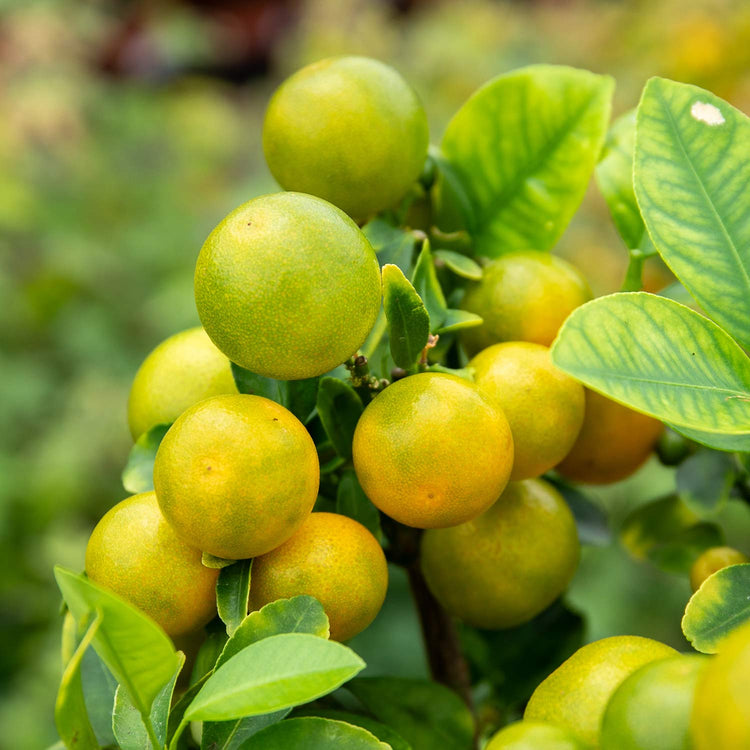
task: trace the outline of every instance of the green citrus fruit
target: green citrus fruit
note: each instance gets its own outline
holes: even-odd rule
[[[528,721],[518,721],[506,726],[494,735],[483,750],[588,750],[588,746],[567,730],[544,722]]]
[[[613,694],[604,713],[601,731],[601,750],[689,750],[692,746],[689,734],[689,725],[696,685],[701,672],[707,665],[708,657],[694,654],[676,656],[648,663],[626,678]]]
[[[575,443],[565,459],[557,466],[557,470],[566,477],[575,481],[596,484],[605,484],[615,482],[632,474],[644,463],[652,452],[663,430],[663,424],[652,417],[639,413],[617,403],[593,391],[586,389],[585,402],[585,414],[582,427]]]
[[[332,639],[346,641],[366,628],[379,612],[385,598],[388,581],[388,570],[383,550],[375,538],[363,525],[348,517],[332,513],[316,512],[310,515],[296,532],[282,545],[253,561],[250,601],[251,609],[257,609],[277,599],[306,594],[315,597],[322,604],[329,620]]]
[[[546,252],[530,251],[513,251],[492,261],[484,269],[482,279],[469,287],[462,303],[463,309],[479,315],[484,319],[483,325],[462,331],[462,340],[469,354],[473,354],[495,343],[507,341],[527,341],[547,346],[552,343],[562,323],[573,310],[591,298],[590,289],[578,270],[564,259]]]
[[[698,679],[690,725],[695,750],[738,750],[750,747],[750,624],[744,624],[720,643],[720,650],[717,656],[713,657]]]
[[[171,424],[183,411],[199,401],[212,396],[237,392],[229,360],[216,347],[202,328],[196,327],[176,334],[168,338],[155,348],[145,359],[137,372],[131,388],[128,403],[128,419],[131,433],[134,439],[158,424]]]
[[[240,394],[214,397],[196,404],[181,415],[167,432],[157,452],[154,469],[155,490],[164,516],[187,543],[218,557],[230,559],[246,559],[270,551],[289,538],[311,512],[318,491],[319,467],[315,445],[304,427],[294,415],[279,404],[261,397]]]
[[[690,581],[693,591],[696,591],[708,577],[719,570],[731,565],[750,562],[750,560],[745,554],[734,548],[725,546],[708,548],[696,559],[691,568],[690,573]]]
[[[524,715],[525,719],[546,721],[567,728],[591,745],[598,746],[602,717],[612,694],[627,677],[643,665],[656,660],[676,655],[676,651],[670,647],[654,640],[637,636],[615,636],[596,641],[582,647],[552,673],[537,687],[527,705]]]
[[[123,500],[105,514],[92,532],[86,551],[86,572],[91,580],[110,589],[140,609],[154,620],[172,637],[184,635],[207,624],[216,614],[215,585],[218,571],[204,567],[201,562],[201,552],[183,541],[163,517],[154,492],[146,492]]]
[[[427,584],[435,597],[447,611],[473,626],[490,629],[509,628],[526,622],[543,610],[565,590],[577,567],[580,550],[574,518],[560,494],[549,483],[534,479],[521,482],[511,482],[497,501],[490,509],[472,520],[450,528],[427,530],[423,536],[421,550],[421,565]]]
[[[398,380],[383,391],[367,406],[356,427],[353,444],[354,466],[363,490],[379,509],[401,523],[418,528],[431,528],[451,526],[467,521],[485,511],[499,496],[507,483],[513,460],[512,436],[507,420],[497,404],[473,383],[455,376],[441,373],[422,373]]]
[[[551,469],[563,459],[574,445],[584,420],[584,387],[553,365],[548,347],[528,342],[508,342],[494,345],[482,351],[470,361],[469,366],[475,368],[475,383],[500,404],[509,422],[514,442],[514,462],[511,479],[518,480],[536,477]]]
[[[373,249],[355,223],[336,207],[318,198],[297,193],[279,193],[256,198],[234,210],[211,232],[200,253],[195,272],[195,300],[203,326],[215,344],[232,361],[260,375],[285,380],[309,378],[331,370],[356,352],[372,328],[380,308],[381,288],[379,265]]]
[[[328,200],[355,218],[363,219],[396,203],[419,176],[426,158],[429,136],[426,114],[415,92],[394,69],[378,61],[362,57],[336,57],[323,60],[303,68],[286,80],[273,95],[266,113],[263,129],[263,148],[269,168],[283,188],[312,194]]]

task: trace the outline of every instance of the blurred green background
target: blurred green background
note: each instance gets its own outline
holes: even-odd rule
[[[164,337],[198,322],[192,295],[192,272],[199,248],[212,226],[238,203],[275,187],[262,159],[260,136],[264,104],[276,84],[300,65],[331,54],[354,53],[375,56],[396,66],[423,97],[437,143],[448,118],[476,87],[501,72],[531,62],[565,63],[616,76],[615,113],[634,107],[645,79],[657,74],[706,86],[746,111],[750,105],[750,6],[731,1],[553,2],[314,0],[307,2],[85,2],[78,0],[0,2],[0,529],[2,534],[0,588],[0,745],[17,750],[44,748],[56,740],[52,711],[60,668],[58,652],[59,600],[50,571],[55,562],[81,570],[87,535],[102,513],[125,495],[118,478],[130,446],[124,410],[130,381],[143,357]],[[587,616],[585,638],[628,632],[655,636],[680,646],[679,617],[689,592],[685,581],[632,561],[615,545],[587,549],[568,601]],[[557,250],[580,265],[598,295],[619,288],[627,256],[609,223],[604,203],[593,188]],[[354,644],[375,671],[417,675],[425,670],[414,618],[403,581],[396,575],[391,599],[375,625]],[[632,480],[597,495],[615,526],[628,509],[674,487],[673,474],[653,463]],[[670,281],[667,271],[654,262],[646,271],[647,288],[657,290]],[[747,528],[746,513],[735,507],[732,527]]]

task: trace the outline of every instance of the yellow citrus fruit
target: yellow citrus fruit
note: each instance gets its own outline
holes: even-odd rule
[[[303,68],[286,80],[273,95],[266,112],[263,130],[263,148],[269,168],[283,188],[319,196],[338,206],[354,218],[362,219],[396,203],[419,176],[426,158],[429,136],[426,114],[415,92],[393,68],[373,59],[351,56],[328,58]]]
[[[368,626],[379,612],[385,598],[388,581],[387,563],[381,546],[369,530],[353,519],[333,513],[317,512],[311,514],[294,534],[279,547],[253,560],[250,600],[251,609],[257,609],[277,599],[306,594],[315,597],[322,605],[329,619],[331,638],[341,641],[348,640]]]
[[[544,722],[528,721],[518,721],[506,726],[494,735],[483,750],[588,750],[588,746],[567,730]]]
[[[257,197],[234,210],[211,232],[201,251],[195,271],[195,300],[203,326],[217,347],[232,361],[260,375],[285,380],[309,378],[331,370],[356,352],[372,328],[380,308],[381,286],[379,265],[374,250],[356,224],[339,209],[321,199],[297,193],[281,193]]]
[[[131,433],[134,439],[158,424],[170,424],[184,411],[195,403],[212,396],[237,392],[229,360],[216,347],[202,328],[196,327],[176,334],[168,338],[155,348],[145,359],[137,372],[132,385],[128,402],[128,420]]]
[[[719,570],[731,565],[750,562],[749,558],[743,553],[736,549],[727,546],[711,547],[700,554],[691,567],[690,574],[691,589],[695,592],[708,577]]]
[[[658,420],[625,407],[589,389],[585,389],[585,414],[582,427],[575,443],[565,458],[556,468],[564,476],[575,481],[596,484],[605,484],[615,482],[632,474],[645,462],[653,450],[663,430],[663,425]]]
[[[613,694],[607,706],[603,717],[600,742],[602,750],[685,750],[692,746],[689,734],[689,725],[696,685],[701,672],[707,665],[708,657],[695,654],[676,656],[648,663],[626,678]]]
[[[737,750],[750,747],[750,624],[744,624],[721,642],[719,654],[712,658],[698,680],[690,726],[695,750]]]
[[[470,361],[469,366],[475,368],[475,383],[497,401],[508,419],[513,437],[515,454],[511,479],[518,480],[539,476],[552,468],[566,456],[574,444],[584,421],[584,387],[553,365],[548,347],[528,342],[508,342],[494,345],[482,351]]]
[[[204,567],[201,562],[201,552],[183,541],[163,517],[154,492],[145,492],[123,500],[105,514],[92,532],[86,551],[86,572],[91,580],[110,589],[137,607],[154,620],[172,637],[184,635],[207,624],[216,614],[215,585],[218,571]]]
[[[315,445],[305,428],[293,414],[279,404],[261,397],[240,394],[214,397],[196,404],[181,415],[167,432],[157,452],[154,469],[154,485],[163,514],[185,541],[203,551],[226,559],[246,559],[270,551],[289,538],[311,512],[319,486],[319,466]]]
[[[534,479],[521,482],[511,482],[494,505],[481,515],[465,523],[450,528],[426,530],[421,547],[421,565],[427,584],[435,597],[447,611],[473,626],[491,629],[509,628],[527,622],[554,601],[566,588],[577,568],[580,550],[574,518],[562,497],[552,486],[541,480]]]
[[[495,343],[507,341],[527,341],[548,346],[552,343],[562,323],[573,310],[591,298],[590,288],[578,270],[564,259],[546,252],[530,251],[516,251],[503,255],[485,266],[481,280],[469,286],[462,303],[463,309],[479,315],[484,319],[483,325],[462,331],[462,340],[469,354],[473,354]]]
[[[509,425],[499,406],[473,383],[455,376],[441,373],[422,373],[398,380],[384,390],[367,406],[356,427],[353,443],[354,466],[362,488],[376,506],[393,519],[412,527],[431,528],[451,526],[465,522],[485,511],[499,496],[507,483],[513,461],[513,444]]]
[[[612,636],[583,646],[551,674],[537,687],[527,705],[524,715],[525,719],[546,721],[570,729],[584,741],[598,747],[602,717],[608,702],[614,692],[627,677],[644,664],[678,654],[673,648],[651,639],[637,636]]]

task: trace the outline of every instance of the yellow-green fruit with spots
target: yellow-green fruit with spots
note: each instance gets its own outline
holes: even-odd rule
[[[506,726],[494,735],[486,746],[484,750],[589,750],[588,746],[567,730],[547,723],[534,721],[518,721]]]
[[[86,551],[86,573],[92,581],[110,589],[137,607],[154,620],[172,637],[182,636],[206,625],[216,614],[215,583],[219,572],[202,566],[200,550],[185,543],[163,517],[154,492],[146,492],[123,500],[105,514],[92,532]]]
[[[299,70],[280,86],[269,103],[263,127],[263,147],[269,169],[284,189],[314,194],[329,201],[356,219],[363,219],[396,203],[419,176],[426,158],[429,136],[426,114],[415,92],[396,70],[378,61],[364,57],[348,56],[324,59]]]
[[[212,396],[237,392],[229,361],[225,355],[219,351],[201,327],[196,327],[173,335],[157,346],[145,359],[137,372],[132,385],[128,402],[128,420],[131,433],[134,439],[158,424],[171,424],[181,413],[194,404]]]
[[[185,541],[196,548],[222,558],[245,559],[266,553],[286,541],[302,524],[312,510],[319,486],[319,465],[315,445],[305,428],[293,414],[279,404],[261,397],[239,394],[215,397],[201,402],[183,413],[168,431],[158,449],[154,469],[155,490],[164,516]]]
[[[280,193],[257,197],[234,210],[211,232],[200,253],[195,272],[195,299],[201,322],[213,342],[229,359],[255,373],[282,380],[306,379],[329,371],[354,354],[370,332],[380,308],[381,286],[379,265],[371,244],[353,221],[340,210],[322,199],[298,193]]]
[[[510,341],[527,341],[547,346],[552,343],[562,323],[573,310],[591,298],[591,292],[586,281],[575,267],[563,259],[549,253],[529,250],[509,252],[486,265],[481,280],[469,286],[462,303],[461,308],[482,316],[483,325],[463,330],[461,338],[467,352],[471,355],[495,343]]]
[[[513,462],[513,442],[508,422],[499,406],[473,383],[452,375],[428,372],[407,377],[395,382],[375,397],[362,414],[355,431],[353,443],[353,462],[360,484],[371,501],[383,512],[400,523],[417,528],[440,528],[463,523],[486,511],[499,496],[507,484]]]
[[[552,362],[547,346],[526,342],[508,342],[494,345],[482,351],[470,361],[469,366],[475,369],[475,383],[500,404],[509,422],[514,441],[515,455],[511,479],[520,480],[539,476],[552,468],[566,456],[574,444],[583,424],[585,399],[583,386],[557,368]]]
[[[734,548],[725,546],[708,548],[694,561],[690,571],[690,581],[692,589],[696,591],[707,578],[719,570],[731,565],[750,562],[750,560],[745,554]]]
[[[314,596],[321,603],[329,619],[331,639],[342,641],[348,640],[366,628],[380,611],[386,594],[388,579],[387,563],[381,546],[369,530],[353,519],[333,513],[317,512],[311,514],[291,538],[271,552],[256,558],[253,562],[249,609],[255,610],[276,599],[304,595]]]
[[[569,729],[586,742],[596,747],[599,743],[602,718],[607,705],[614,692],[628,676],[647,663],[678,654],[673,648],[652,639],[636,636],[612,636],[583,646],[551,674],[537,687],[527,705],[524,719],[546,721]]]
[[[691,718],[691,733],[695,750],[733,750],[750,747],[750,624],[744,624],[721,642],[719,652],[710,662],[699,678],[696,690]]]
[[[435,597],[447,611],[470,625],[490,629],[510,628],[528,621],[547,607],[564,591],[574,574],[579,560],[580,548],[574,519],[562,496],[546,481],[534,479],[521,482],[511,482],[493,506],[477,518],[451,528],[427,530],[423,536],[421,548],[421,565],[427,584]]]

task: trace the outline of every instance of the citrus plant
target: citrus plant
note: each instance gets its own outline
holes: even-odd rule
[[[532,66],[500,76],[478,90],[454,116],[437,147],[428,149],[427,118],[418,96],[396,71],[374,59],[334,57],[297,72],[271,97],[262,138],[269,167],[285,191],[254,198],[229,213],[210,234],[197,259],[194,296],[203,328],[177,333],[151,352],[136,375],[128,407],[135,442],[122,475],[128,498],[114,505],[90,535],[85,572],[54,570],[65,604],[62,677],[54,717],[66,748],[247,750],[359,748],[373,750],[611,748],[741,748],[749,743],[747,658],[750,651],[750,550],[728,547],[722,509],[750,499],[750,335],[750,220],[744,195],[750,176],[750,121],[706,90],[652,78],[637,109],[609,125],[613,83],[608,77],[566,67]],[[719,656],[678,655],[671,646],[632,633],[583,644],[583,624],[564,598],[584,548],[607,535],[607,520],[585,485],[617,483],[656,455],[674,474],[674,492],[638,508],[622,523],[620,541],[633,557],[690,580],[696,593],[686,603],[682,629],[696,651]],[[375,621],[388,594],[389,566],[405,568],[422,629],[433,680],[358,675],[366,665],[347,642]],[[550,253],[573,216],[594,173],[630,257],[622,292],[592,300],[584,272]],[[640,292],[644,260],[658,253],[677,281],[659,295]]]

